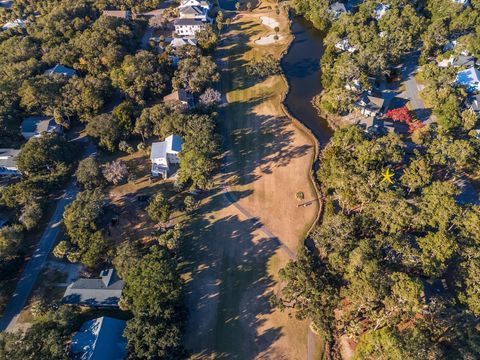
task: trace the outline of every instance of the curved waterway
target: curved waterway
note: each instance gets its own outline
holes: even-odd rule
[[[320,117],[316,109],[311,102],[314,96],[320,93],[321,89],[321,84],[320,61],[324,51],[323,42],[323,34],[319,31],[308,21],[301,17],[293,17],[292,22],[291,31],[295,37],[287,53],[283,58],[281,63],[283,71],[289,83],[289,91],[285,100],[285,105],[291,114],[311,130],[323,146],[327,144],[333,132],[326,120]]]

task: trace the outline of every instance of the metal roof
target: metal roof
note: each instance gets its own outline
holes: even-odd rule
[[[72,341],[70,349],[74,359],[89,360],[119,360],[126,358],[126,340],[122,334],[126,326],[126,321],[121,320],[108,317],[101,317],[85,322],[82,326],[80,330],[72,337]]]

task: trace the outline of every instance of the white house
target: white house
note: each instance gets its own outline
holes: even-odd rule
[[[76,71],[75,70],[64,66],[60,64],[58,64],[54,66],[55,67],[49,69],[44,72],[44,74],[50,76],[56,74],[62,75],[67,77],[71,77],[76,75]]]
[[[184,18],[180,18],[175,20],[174,25],[176,33],[181,36],[195,36],[196,32],[201,31],[206,29],[207,23],[197,19]]]
[[[468,93],[472,93],[480,91],[480,71],[474,66],[470,67],[457,73],[456,83],[465,87]]]
[[[160,176],[164,179],[168,178],[168,173],[170,169],[170,165],[179,163],[179,153],[181,152],[182,144],[182,140],[180,136],[175,135],[171,135],[162,142],[156,142],[152,144],[151,148],[151,152],[150,159],[152,164],[151,171],[152,176]]]
[[[40,137],[44,133],[59,133],[62,131],[61,126],[54,122],[53,117],[41,116],[33,116],[24,119],[21,126],[21,132],[23,137],[28,140],[33,137]]]
[[[354,47],[349,45],[349,42],[347,38],[344,38],[335,44],[335,48],[336,48],[342,51],[347,51],[351,53],[355,52],[357,49]]]
[[[192,6],[200,7],[206,9],[207,11],[211,9],[209,2],[201,0],[184,0],[179,7],[180,9],[183,8],[187,7]]]
[[[212,23],[212,19],[208,16],[208,10],[204,8],[197,6],[186,6],[188,7],[183,7],[179,9],[179,14],[181,19],[195,19],[200,20],[204,22]]]
[[[17,175],[21,173],[18,170],[17,164],[17,160],[20,150],[16,149],[4,148],[6,149],[0,149],[0,175]]]
[[[15,19],[14,21],[8,22],[2,26],[2,29],[5,30],[12,28],[19,27],[25,27],[25,21],[21,19]]]

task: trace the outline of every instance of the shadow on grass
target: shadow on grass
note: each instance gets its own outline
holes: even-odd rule
[[[199,209],[199,213],[189,224],[183,246],[181,271],[186,277],[186,300],[189,311],[185,345],[195,359],[209,359],[213,357],[221,359],[252,359],[265,351],[282,336],[281,328],[275,327],[264,329],[265,321],[262,317],[272,312],[269,302],[272,287],[275,283],[268,273],[267,264],[269,259],[279,247],[279,239],[260,237],[258,231],[263,225],[255,218],[243,220],[236,216],[226,216],[213,219],[207,216],[229,205],[219,190]],[[251,191],[233,193],[236,199],[250,195]]]

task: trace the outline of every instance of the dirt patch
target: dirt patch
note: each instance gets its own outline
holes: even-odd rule
[[[272,29],[276,28],[274,27],[279,27],[279,25],[280,25],[278,21],[267,16],[261,16],[260,19],[262,20],[262,24]]]

